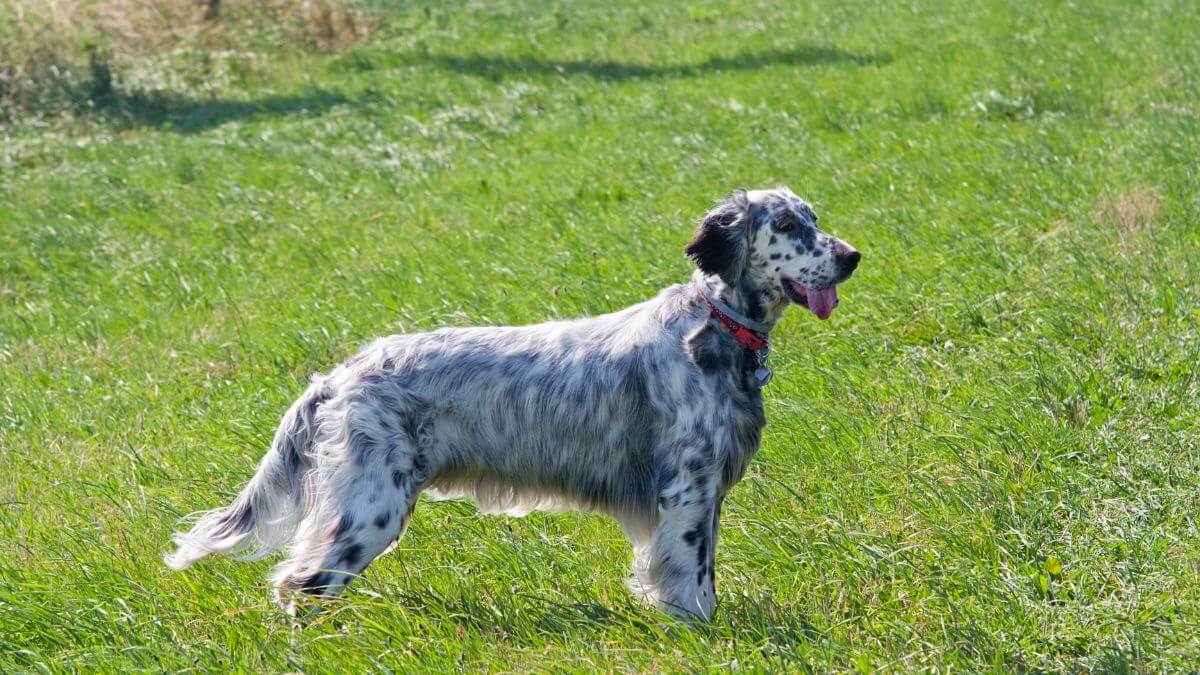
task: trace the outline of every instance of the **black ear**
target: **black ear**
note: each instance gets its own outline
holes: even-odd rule
[[[685,252],[703,273],[718,275],[729,284],[739,281],[745,266],[748,244],[748,206],[745,190],[738,190],[709,212],[702,221],[692,241],[685,247]]]

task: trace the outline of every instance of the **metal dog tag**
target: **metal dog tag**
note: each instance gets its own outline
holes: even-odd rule
[[[764,365],[761,365],[755,370],[754,375],[760,387],[765,386],[769,383],[772,377],[772,371]]]
[[[757,382],[760,387],[766,386],[770,381],[772,377],[772,372],[767,366],[767,361],[770,351],[769,344],[763,344],[765,345],[755,352],[756,359],[758,366],[754,373]]]

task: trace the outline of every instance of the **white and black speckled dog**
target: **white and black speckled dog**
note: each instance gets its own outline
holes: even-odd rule
[[[273,577],[278,600],[292,614],[301,596],[335,596],[375,558],[393,547],[407,527],[419,494],[427,489],[435,498],[472,498],[486,511],[520,515],[533,510],[583,509],[604,512],[619,520],[634,550],[632,591],[677,616],[710,618],[715,603],[714,558],[721,503],[757,450],[765,421],[760,388],[771,374],[765,369],[766,335],[791,301],[827,319],[837,302],[835,286],[850,276],[861,257],[850,245],[818,230],[812,207],[787,189],[735,192],[707,214],[686,251],[698,268],[691,284],[671,286],[646,302],[600,317],[527,326],[454,329],[382,338],[325,376],[317,376],[284,418],[254,477],[230,507],[204,514],[189,532],[175,534],[178,550],[165,560],[179,570],[210,554],[246,551],[259,557],[288,544],[289,557]]]

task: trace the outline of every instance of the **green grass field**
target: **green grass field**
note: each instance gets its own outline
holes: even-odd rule
[[[703,670],[712,669],[1177,670],[1200,664],[1200,160],[1200,10],[1195,3],[803,2],[706,3],[512,2],[392,8],[373,38],[343,51],[215,54],[92,109],[12,121],[0,138],[0,670]],[[615,311],[689,276],[682,250],[700,213],[731,188],[786,185],[816,203],[824,227],[862,249],[865,259],[829,323],[793,310],[778,328],[763,448],[726,504],[717,567],[719,599],[714,623],[692,630],[634,602],[623,586],[629,555],[616,524],[599,516],[482,517],[469,504],[422,502],[408,537],[309,629],[296,633],[269,600],[264,578],[273,563],[213,559],[179,575],[160,564],[171,532],[185,514],[227,503],[251,474],[284,411],[314,371],[329,369],[374,336],[450,325],[523,323]]]

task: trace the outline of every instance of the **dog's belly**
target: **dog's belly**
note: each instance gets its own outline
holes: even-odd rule
[[[623,409],[619,417],[594,410],[577,410],[571,415],[550,410],[517,412],[512,405],[497,401],[497,409],[487,406],[469,410],[458,409],[436,417],[433,436],[439,462],[430,485],[435,497],[464,497],[473,499],[485,510],[521,515],[532,510],[560,511],[569,509],[611,511],[654,504],[653,436],[645,414]]]

